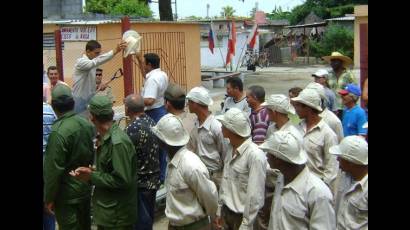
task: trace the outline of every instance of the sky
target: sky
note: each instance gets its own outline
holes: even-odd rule
[[[207,17],[207,4],[210,4],[209,13],[210,17],[216,16],[220,16],[220,12],[222,11],[222,7],[229,5],[233,7],[235,11],[234,15],[239,16],[249,16],[251,11],[255,6],[256,1],[258,4],[258,9],[270,14],[275,7],[275,4],[277,7],[281,6],[283,10],[290,10],[294,7],[303,3],[305,0],[244,0],[244,3],[242,0],[171,0],[172,3],[176,1],[178,18],[179,19],[193,15],[199,17]],[[158,7],[158,3],[151,3],[150,6],[151,9],[154,13],[154,18],[159,18]],[[175,6],[176,5],[172,4],[173,12],[175,15]],[[156,2],[159,0],[153,0]]]

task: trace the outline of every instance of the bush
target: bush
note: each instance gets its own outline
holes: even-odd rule
[[[331,54],[331,52],[337,51],[351,58],[353,58],[354,43],[354,39],[353,32],[346,28],[340,25],[332,25],[328,26],[326,30],[322,39],[318,41],[311,41],[310,46],[310,52],[312,56],[319,57],[326,56]]]

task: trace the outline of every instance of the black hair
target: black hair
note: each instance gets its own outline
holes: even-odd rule
[[[95,40],[91,40],[87,42],[86,47],[86,51],[94,51],[96,49],[101,48],[101,44],[97,41]]]
[[[99,68],[98,69],[97,67],[96,72],[98,71],[99,72],[103,72],[103,69]]]
[[[160,64],[160,59],[158,55],[154,53],[148,53],[144,55],[145,60],[147,64],[151,64],[152,68],[155,69],[159,68]]]
[[[47,70],[47,73],[51,72],[49,71],[52,70],[58,70],[56,66],[49,66]]]
[[[294,94],[292,95],[298,96],[299,94],[303,89],[299,87],[294,87],[288,90],[290,91],[287,92]]]
[[[103,123],[111,121],[113,121],[114,113],[113,109],[112,112],[109,114],[103,114],[97,115],[93,113],[90,110],[90,112],[98,122]]]
[[[253,97],[254,97],[261,103],[263,103],[265,100],[265,92],[264,88],[258,85],[253,85],[255,86],[250,86],[248,89],[251,93]]]
[[[185,106],[186,98],[186,97],[187,96],[183,95],[177,98],[170,98],[167,96],[164,97],[166,101],[168,101],[175,109],[179,110],[183,110]]]
[[[238,77],[230,77],[232,78],[228,78],[226,83],[228,84],[228,83],[230,84],[232,88],[238,88],[242,93],[243,89],[243,84],[242,80]]]
[[[52,99],[51,103],[53,110],[57,111],[55,112],[64,113],[70,111],[74,109],[74,105],[75,103],[73,98],[69,96],[63,95],[64,96],[60,96],[58,100],[56,100]]]

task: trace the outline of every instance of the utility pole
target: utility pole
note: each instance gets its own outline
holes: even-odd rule
[[[207,8],[207,13],[206,16],[207,14],[206,18],[209,18],[209,13],[210,5],[208,2],[206,6]]]

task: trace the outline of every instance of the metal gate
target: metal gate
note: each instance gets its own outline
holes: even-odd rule
[[[160,66],[161,70],[167,73],[170,82],[174,82],[180,85],[183,89],[187,90],[187,86],[185,48],[185,32],[150,32],[148,33],[139,33],[142,37],[141,46],[141,51],[142,55],[149,53],[156,53],[160,58]],[[143,77],[139,68],[138,62],[134,59],[133,81],[135,85],[135,90],[139,93],[143,86]]]

